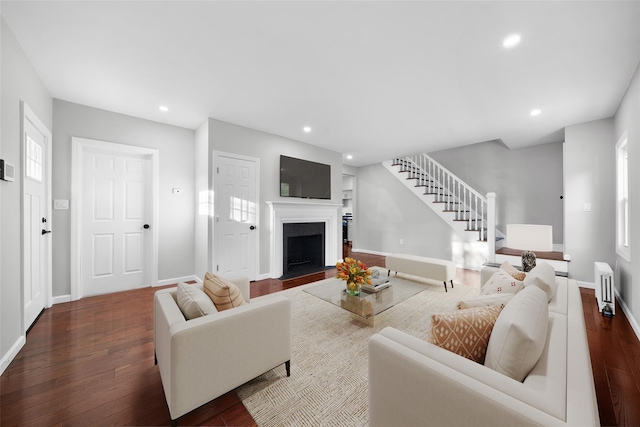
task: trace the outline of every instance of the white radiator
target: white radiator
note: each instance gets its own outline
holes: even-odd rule
[[[606,306],[610,306],[611,314],[615,314],[615,300],[613,271],[607,263],[599,262],[595,262],[595,290],[599,312],[603,312]]]

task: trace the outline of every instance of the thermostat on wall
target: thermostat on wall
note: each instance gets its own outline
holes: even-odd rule
[[[15,179],[15,170],[14,165],[11,164],[4,161],[4,160],[0,159],[0,178],[1,180],[10,181],[14,181]]]

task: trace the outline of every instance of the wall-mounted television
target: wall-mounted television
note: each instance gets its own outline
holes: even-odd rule
[[[306,160],[280,155],[280,197],[293,197],[313,199],[331,199],[331,166]]]

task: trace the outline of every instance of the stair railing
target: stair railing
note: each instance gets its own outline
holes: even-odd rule
[[[408,178],[417,180],[416,186],[425,187],[425,194],[434,194],[436,202],[446,204],[446,211],[455,212],[455,220],[466,220],[468,231],[479,231],[480,240],[490,240],[488,234],[493,235],[493,242],[488,243],[495,248],[495,193],[491,204],[488,203],[487,199],[443,166],[426,154],[420,154],[396,159],[394,163],[402,165],[404,171],[409,173]],[[488,224],[488,220],[492,220],[492,224]],[[486,233],[491,229],[493,233]]]

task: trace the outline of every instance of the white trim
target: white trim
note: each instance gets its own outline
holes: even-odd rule
[[[256,215],[255,225],[256,229],[255,238],[254,277],[249,277],[249,280],[255,280],[260,271],[260,230],[259,226],[261,217],[260,212],[260,158],[213,150],[211,161],[212,168],[210,188],[214,190],[214,200],[210,200],[213,204],[213,212],[209,219],[210,223],[208,228],[213,230],[212,237],[210,242],[208,262],[209,266],[209,271],[215,271],[214,266],[217,264],[215,259],[217,255],[215,251],[218,236],[217,228],[215,225],[216,208],[215,203],[216,183],[216,157],[224,157],[251,162],[255,163],[255,183]]]
[[[622,309],[626,316],[628,320],[638,339],[640,340],[640,325],[633,315],[630,309],[625,302],[621,297],[619,292],[617,288],[615,288],[616,298],[617,296],[617,302]]]
[[[81,272],[82,222],[81,208],[82,192],[82,161],[85,149],[91,148],[127,154],[140,154],[150,156],[151,163],[152,213],[152,224],[151,231],[152,235],[151,254],[151,264],[148,274],[149,281],[148,285],[153,286],[158,282],[158,256],[159,226],[159,149],[141,147],[117,143],[76,137],[72,137],[72,178],[71,201],[71,267],[70,274],[71,300],[76,300],[82,298],[81,277]]]
[[[265,274],[261,274],[255,279],[257,280],[261,280],[270,279],[271,277],[270,273],[263,273]]]
[[[71,302],[71,295],[69,294],[65,295],[62,295],[53,297],[53,304],[57,304]]]
[[[9,350],[0,361],[0,375],[2,375],[6,369],[26,343],[26,335],[20,335],[17,340]]]
[[[189,275],[191,276],[187,276],[176,278],[159,280],[153,287],[165,286],[169,285],[176,284],[179,282],[186,282],[194,280],[194,281],[203,282],[199,278],[194,275]]]
[[[337,239],[341,232],[341,223],[338,223],[338,213],[343,204],[332,204],[312,202],[296,202],[266,201],[270,211],[269,223],[270,227],[270,278],[280,278],[283,273],[283,223],[312,222],[325,222],[325,265],[334,265],[341,257],[340,243],[342,239]]]
[[[587,282],[577,281],[578,286],[582,288],[595,290],[595,283],[591,282]]]
[[[620,182],[626,177],[627,194],[628,192],[630,177],[627,160],[627,173],[625,177],[620,169],[620,156],[622,152],[626,153],[628,159],[628,144],[627,131],[625,130],[615,146],[615,156],[616,168],[615,172],[616,186],[616,203],[615,208],[616,212],[615,231],[615,237],[616,253],[627,262],[631,262],[630,246],[624,246],[621,242],[623,232],[626,232],[629,245],[631,236],[629,229],[623,229],[621,223],[620,201],[622,189],[621,186],[625,184]],[[630,215],[630,206],[629,193],[627,196],[627,214]],[[632,221],[629,217],[628,222]],[[629,223],[629,228],[632,226]]]
[[[387,256],[392,254],[390,253],[364,249],[356,248],[352,248],[352,252],[358,252],[375,255],[384,256],[386,257]]]
[[[52,212],[52,154],[53,148],[51,131],[49,130],[28,105],[27,103],[21,100],[20,102],[21,116],[21,130],[20,149],[21,153],[20,157],[22,174],[24,175],[25,154],[24,150],[25,142],[25,122],[28,121],[44,136],[46,147],[46,161],[45,191],[44,214],[48,221],[48,226],[49,230],[53,230]],[[46,247],[46,254],[44,278],[45,296],[45,308],[52,307],[52,238],[48,238],[45,243]],[[21,315],[21,332],[26,335],[26,331],[31,325],[25,324],[24,295],[24,285],[23,280],[25,275],[24,268],[24,256],[21,256],[21,263],[20,267],[21,275],[20,295],[21,305],[20,311]],[[24,200],[25,193],[24,178],[19,179],[21,183],[20,196],[20,214],[21,228],[20,232],[21,248],[25,248],[24,235]]]

